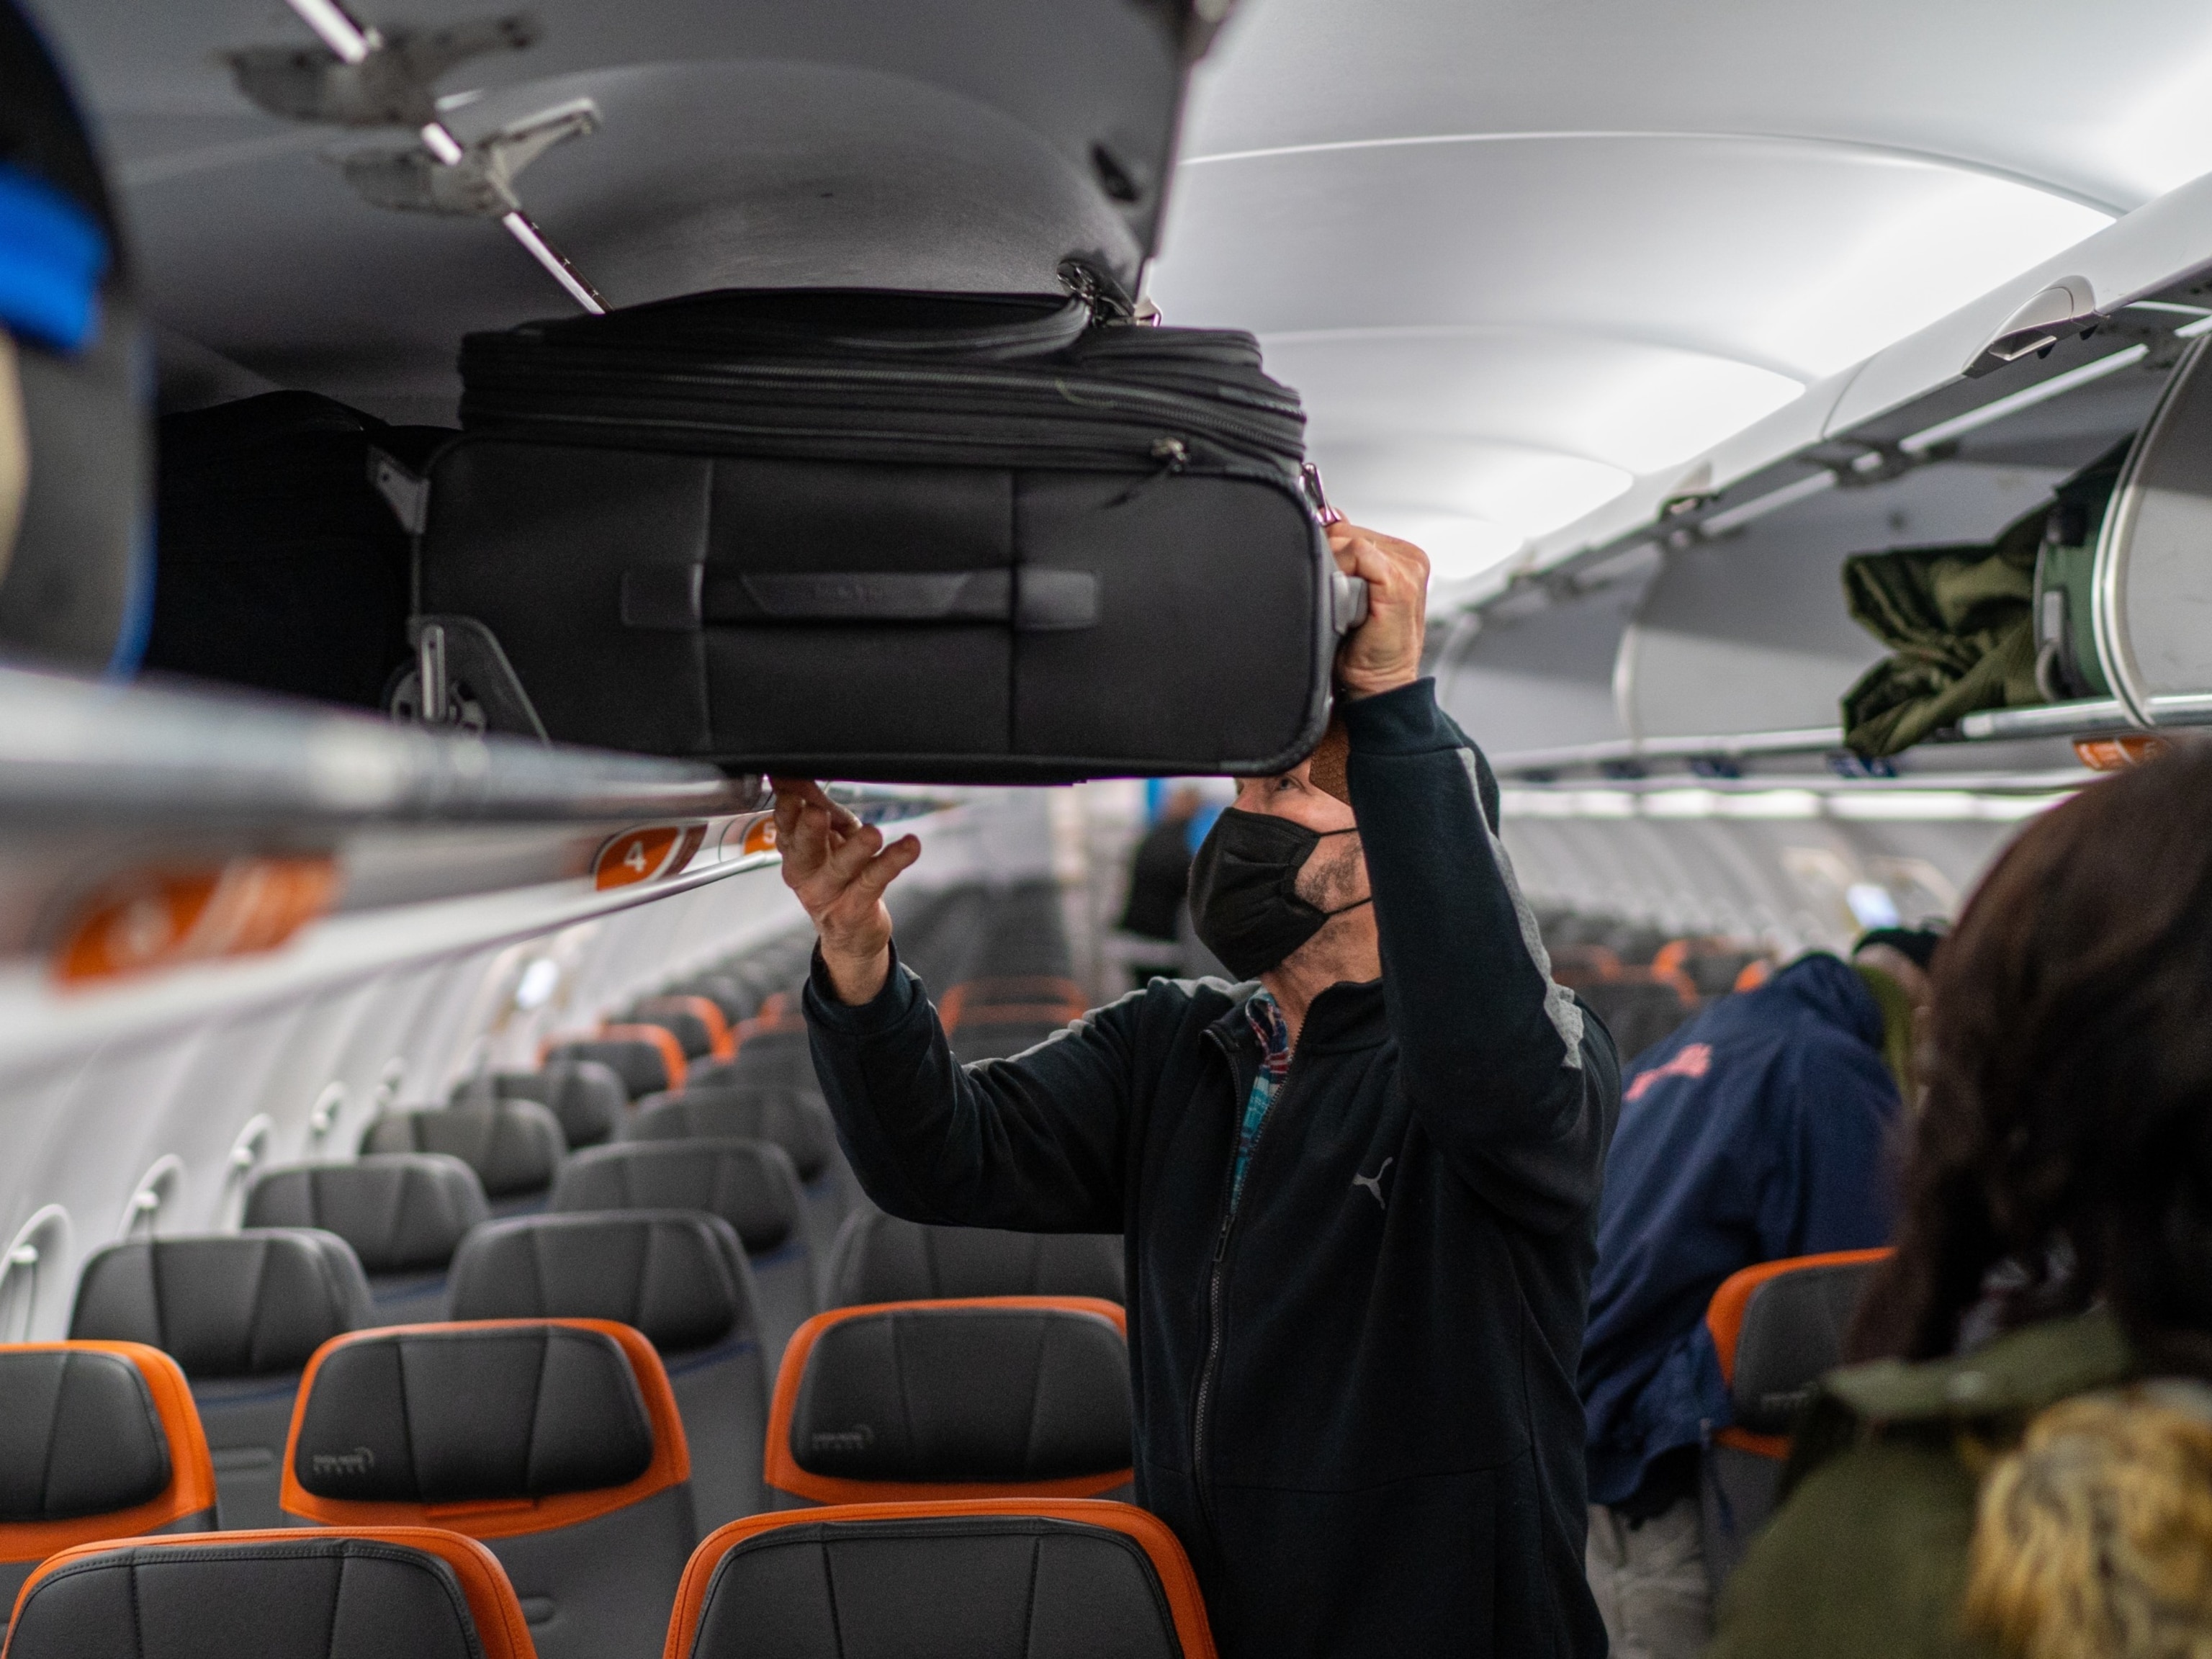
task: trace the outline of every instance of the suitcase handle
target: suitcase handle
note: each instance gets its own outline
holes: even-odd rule
[[[633,567],[622,578],[622,619],[626,627],[659,631],[691,631],[712,623],[940,623],[969,622],[1009,623],[1018,632],[1073,631],[1097,627],[1099,618],[1099,580],[1093,573],[1038,568],[936,572],[797,572],[708,573],[702,565]]]
[[[1330,596],[1332,628],[1338,635],[1346,635],[1366,621],[1369,610],[1369,589],[1367,582],[1358,575],[1340,571],[1332,571],[1330,577]]]

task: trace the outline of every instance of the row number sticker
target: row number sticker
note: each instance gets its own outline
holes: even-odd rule
[[[674,876],[687,867],[704,841],[706,827],[703,823],[651,825],[629,830],[608,842],[600,850],[594,863],[594,882],[598,890],[607,890]]]

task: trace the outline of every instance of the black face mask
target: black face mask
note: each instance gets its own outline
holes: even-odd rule
[[[1222,813],[1196,853],[1190,872],[1190,901],[1195,933],[1238,980],[1254,978],[1274,968],[1320,931],[1330,918],[1372,902],[1365,899],[1326,912],[1298,896],[1294,889],[1299,872],[1321,841],[1331,836],[1357,833],[1355,829],[1320,832],[1285,818],[1231,808]]]

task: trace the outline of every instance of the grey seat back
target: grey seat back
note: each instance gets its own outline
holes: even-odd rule
[[[359,1149],[363,1154],[441,1153],[459,1158],[477,1174],[488,1200],[511,1205],[540,1198],[550,1188],[567,1149],[566,1137],[550,1109],[532,1099],[499,1100],[389,1112],[373,1121],[364,1131]]]
[[[657,1354],[640,1334],[623,1326],[549,1320],[359,1333],[325,1347],[306,1377],[284,1491],[286,1511],[301,1521],[338,1527],[399,1522],[442,1528],[480,1538],[499,1559],[518,1595],[540,1659],[650,1659],[659,1654],[678,1583],[696,1538],[682,1422]]]
[[[556,1316],[612,1319],[641,1330],[659,1352],[681,1413],[691,1455],[691,1493],[700,1534],[762,1508],[761,1459],[769,1389],[753,1277],[737,1234],[720,1216],[690,1211],[553,1213],[495,1222],[472,1231],[453,1262],[450,1291],[452,1316],[457,1320]]]
[[[809,1036],[804,1026],[780,1019],[774,1027],[743,1036],[736,1056],[727,1063],[726,1083],[791,1089],[820,1094],[820,1085],[814,1068]]]
[[[758,1294],[763,1346],[772,1364],[792,1332],[819,1307],[815,1261],[803,1227],[805,1199],[791,1158],[781,1148],[757,1139],[721,1139],[620,1143],[574,1155],[564,1166],[550,1200],[550,1211],[690,1210],[717,1215],[730,1224],[745,1247]]]
[[[1707,1573],[1716,1592],[1739,1564],[1752,1536],[1771,1516],[1778,1503],[1788,1434],[1820,1376],[1843,1363],[1844,1342],[1859,1300],[1883,1252],[1849,1252],[1844,1260],[1814,1256],[1753,1271],[1730,1352],[1721,1356],[1729,1379],[1733,1424],[1719,1431],[1701,1464],[1700,1495]],[[1733,1299],[1726,1285],[1714,1300],[1715,1310]]]
[[[376,1321],[381,1323],[402,1323],[443,1317],[447,1267],[467,1230],[489,1218],[488,1202],[475,1172],[459,1158],[439,1153],[392,1153],[367,1156],[352,1163],[283,1166],[263,1171],[248,1191],[243,1219],[246,1227],[313,1227],[337,1234],[352,1248],[368,1276]]]
[[[1056,1305],[1035,1300],[952,1304],[927,1302],[832,1311],[809,1323],[786,1352],[765,1468],[780,1504],[893,1501],[918,1496],[1119,1497],[1131,1480],[1133,1450],[1130,1368],[1126,1338],[1103,1304],[1068,1298]]]
[[[1201,1601],[1183,1553],[1163,1524],[1142,1511],[1118,1504],[1093,1505],[1081,1519],[1063,1514],[950,1514],[897,1519],[811,1521],[803,1515],[764,1518],[712,1540],[693,1571],[707,1577],[696,1625],[671,1642],[672,1659],[898,1659],[921,1652],[957,1654],[963,1659],[1194,1659],[1212,1652]]]
[[[266,1229],[231,1234],[135,1240],[107,1247],[88,1259],[80,1279],[70,1329],[73,1339],[134,1341],[161,1349],[177,1360],[189,1380],[211,1453],[217,1481],[221,1525],[228,1531],[283,1525],[278,1500],[279,1474],[300,1373],[316,1349],[330,1338],[373,1323],[370,1287],[353,1249],[334,1234],[307,1229]]]
[[[204,1532],[216,1524],[214,1475],[181,1371],[170,1358],[149,1348],[115,1349],[66,1342],[0,1346],[0,1606],[8,1606],[42,1559],[60,1549],[104,1538],[170,1532]]]
[[[554,1060],[536,1072],[493,1073],[463,1081],[453,1090],[452,1104],[476,1103],[501,1099],[531,1099],[547,1106],[559,1122],[568,1147],[573,1150],[605,1142],[614,1134],[628,1105],[629,1095],[619,1075],[602,1062],[588,1060]]]
[[[733,1137],[764,1140],[782,1147],[789,1155],[803,1183],[815,1181],[836,1154],[836,1131],[825,1109],[812,1094],[779,1087],[734,1086],[709,1088],[692,1087],[680,1092],[656,1094],[641,1099],[618,1133],[623,1141],[646,1141]]]
[[[39,1575],[9,1636],[9,1659],[80,1659],[95,1650],[106,1659],[195,1659],[217,1650],[227,1659],[356,1659],[369,1654],[407,1655],[410,1659],[528,1659],[529,1648],[513,1635],[521,1620],[506,1582],[462,1540],[437,1540],[436,1547],[417,1547],[375,1538],[301,1533],[295,1537],[112,1545],[56,1564]],[[479,1623],[471,1610],[480,1606],[493,1614]]]
[[[931,1225],[907,1221],[866,1208],[848,1218],[832,1251],[825,1276],[826,1306],[935,1298],[1024,1295],[1093,1297],[1120,1303],[1125,1296],[1123,1243],[1118,1235],[1046,1235]]]
[[[608,1037],[571,1040],[550,1048],[544,1057],[549,1065],[566,1060],[592,1060],[605,1065],[617,1075],[630,1099],[669,1089],[672,1084],[668,1060],[658,1044],[639,1038]]]

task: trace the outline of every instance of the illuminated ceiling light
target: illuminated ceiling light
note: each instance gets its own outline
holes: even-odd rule
[[[1431,557],[1431,587],[1448,586],[1479,577],[1514,556],[1527,541],[1519,532],[1491,521],[1468,516],[1415,510],[1400,513],[1380,506],[1369,508],[1365,520],[1372,528],[1419,545]]]
[[[1925,326],[2110,224],[2111,215],[2022,185],[1991,177],[1923,170],[1916,202],[1782,301],[1765,319],[1752,320],[1747,337],[1764,356],[1799,367],[1816,378],[1838,372]]]
[[[2212,52],[2193,60],[2163,87],[2130,101],[2130,116],[2100,148],[2117,168],[2148,196],[2158,196],[2212,170]]]

